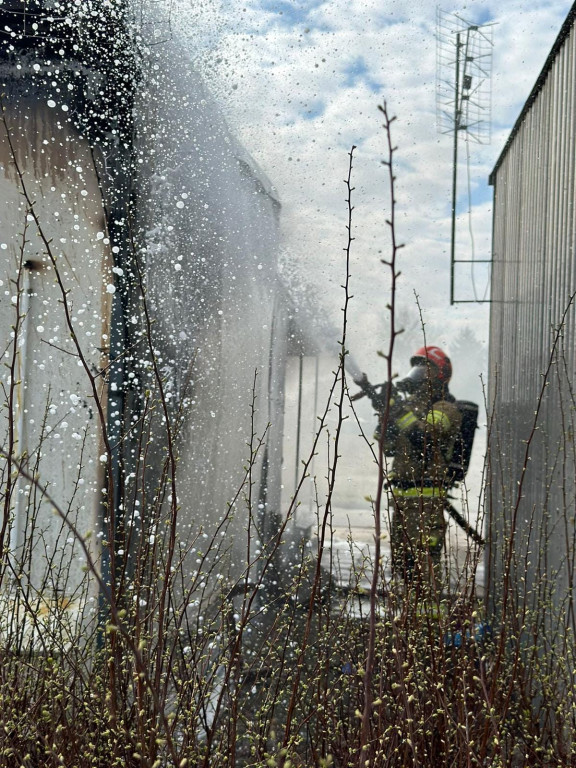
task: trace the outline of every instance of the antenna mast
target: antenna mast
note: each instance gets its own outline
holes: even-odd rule
[[[450,268],[450,305],[457,303],[455,299],[455,264],[460,263],[489,263],[490,260],[456,259],[456,222],[457,200],[458,144],[460,134],[481,144],[489,144],[491,139],[491,99],[492,37],[492,24],[481,25],[470,23],[456,13],[449,14],[437,9],[437,126],[440,133],[453,135],[453,145]]]

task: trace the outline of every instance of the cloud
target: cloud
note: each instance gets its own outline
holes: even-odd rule
[[[320,284],[328,312],[339,322],[346,230],[345,179],[351,145],[357,145],[354,173],[354,221],[352,335],[358,357],[372,363],[382,330],[389,280],[380,260],[389,250],[389,182],[381,160],[386,157],[386,139],[377,105],[384,98],[397,118],[394,129],[398,237],[407,244],[402,259],[399,299],[414,308],[414,292],[418,292],[423,311],[433,322],[445,328],[448,338],[466,322],[485,338],[488,318],[487,305],[449,306],[450,226],[452,162],[452,137],[440,135],[436,127],[436,71],[435,8],[408,0],[296,0],[225,0],[209,18],[210,35],[199,34],[198,13],[189,31],[192,48],[195,36],[212,42],[195,51],[201,66],[237,134],[277,187],[283,206],[284,253],[298,269],[299,280]],[[492,84],[492,144],[485,145],[459,143],[457,252],[460,258],[487,258],[490,249],[491,197],[487,179],[571,5],[567,0],[550,6],[541,0],[472,2],[461,8],[447,2],[449,12],[457,10],[469,21],[495,21]],[[484,294],[485,267],[458,267],[458,291],[469,297],[475,287]],[[470,193],[473,213],[466,213]]]

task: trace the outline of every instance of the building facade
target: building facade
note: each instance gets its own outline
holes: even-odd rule
[[[131,3],[94,1],[90,3],[4,2],[0,8],[0,71],[2,80],[0,266],[3,406],[0,421],[3,502],[2,549],[10,553],[2,562],[2,585],[11,600],[26,591],[29,606],[66,606],[79,612],[139,569],[144,557],[159,563],[158,542],[178,542],[176,558],[183,583],[203,564],[218,560],[218,576],[230,584],[249,573],[254,547],[275,536],[279,525],[284,372],[289,322],[277,270],[279,203],[268,180],[233,136],[186,53],[171,35],[148,46]]]
[[[493,259],[491,298],[489,422],[489,461],[487,501],[488,541],[487,568],[488,590],[496,610],[515,610],[528,626],[541,620],[552,629],[574,628],[573,588],[575,583],[576,505],[575,399],[575,346],[576,316],[573,297],[576,290],[575,249],[576,139],[576,10],[573,6],[489,180],[494,188]]]

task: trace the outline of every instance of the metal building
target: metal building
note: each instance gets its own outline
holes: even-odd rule
[[[575,400],[575,293],[576,177],[576,6],[573,6],[489,179],[494,188],[493,238],[493,261],[491,299],[489,429],[489,461],[487,507],[489,541],[488,566],[489,592],[499,609],[508,586],[513,582],[514,608],[527,624],[546,607],[546,623],[557,627],[574,626],[572,590],[575,584],[576,501]]]

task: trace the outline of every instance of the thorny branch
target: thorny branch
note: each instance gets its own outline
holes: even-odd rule
[[[375,653],[378,593],[381,573],[381,555],[382,533],[381,524],[387,472],[386,461],[383,448],[389,416],[390,404],[387,398],[381,418],[380,438],[378,448],[378,472],[376,496],[374,503],[374,541],[375,545],[374,566],[370,588],[370,607],[367,652],[366,656],[364,680],[364,706],[362,714],[360,745],[359,766],[365,766],[365,760],[369,758],[370,728],[373,706],[373,672],[375,664]],[[393,163],[396,148],[392,143],[391,127],[396,117],[390,117],[386,102],[378,107],[384,118],[384,128],[387,147],[387,158],[382,161],[388,171],[390,199],[390,215],[386,222],[389,229],[391,241],[390,257],[381,261],[390,270],[390,299],[387,307],[389,315],[390,333],[387,353],[385,355],[387,370],[387,381],[392,381],[393,375],[392,365],[395,341],[400,332],[396,327],[396,285],[400,273],[397,268],[397,260],[398,252],[403,246],[397,242],[396,221],[395,177]]]

